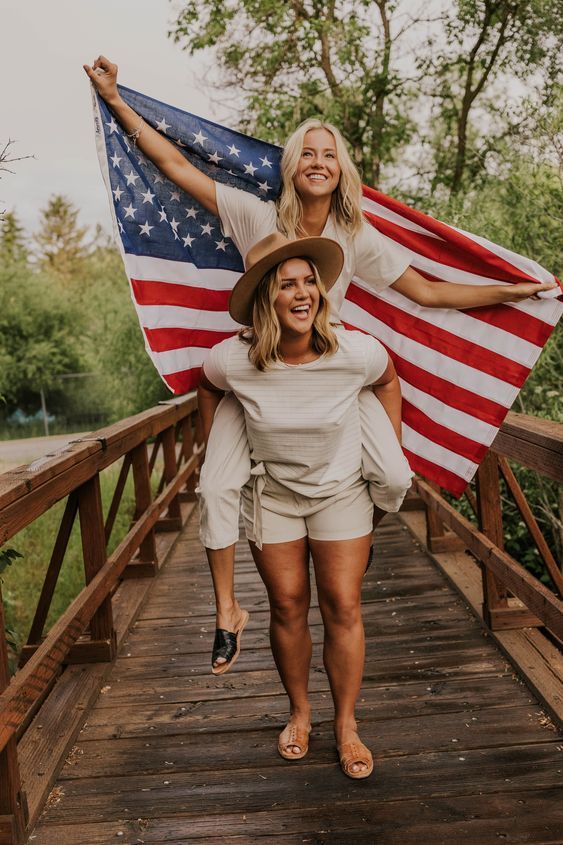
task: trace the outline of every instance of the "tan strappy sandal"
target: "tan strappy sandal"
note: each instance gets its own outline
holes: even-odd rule
[[[278,741],[278,752],[285,760],[300,760],[306,755],[308,751],[310,728],[307,730],[292,724],[288,724],[280,734]],[[297,754],[288,750],[290,746],[297,746],[302,750]]]
[[[344,774],[353,779],[363,779],[369,777],[372,773],[374,768],[372,755],[369,749],[360,741],[353,741],[344,744],[337,749],[339,755],[341,768]],[[351,767],[355,764],[363,764],[368,767],[364,770],[354,772]]]

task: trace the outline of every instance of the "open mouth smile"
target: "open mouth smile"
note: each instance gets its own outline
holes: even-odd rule
[[[311,308],[310,304],[305,305],[301,305],[293,307],[295,308],[290,309],[292,314],[293,314],[300,319],[306,319],[309,315]]]

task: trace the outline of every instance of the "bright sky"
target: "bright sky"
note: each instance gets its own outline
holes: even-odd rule
[[[89,82],[82,68],[82,63],[91,63],[100,52],[119,64],[121,82],[130,87],[205,117],[218,120],[217,114],[198,81],[204,70],[203,59],[188,57],[166,34],[173,18],[174,6],[166,0],[0,0],[0,142],[15,139],[12,155],[32,155],[36,158],[13,163],[14,174],[4,173],[0,181],[0,210],[15,210],[26,228],[32,230],[37,225],[40,210],[53,192],[65,194],[80,210],[80,222],[91,225],[99,222],[111,231],[107,197],[99,169],[94,140]]]

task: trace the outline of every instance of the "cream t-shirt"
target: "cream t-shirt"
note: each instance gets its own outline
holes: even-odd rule
[[[375,382],[385,371],[388,361],[387,351],[375,338],[356,331],[349,331],[339,328],[337,332],[339,348],[335,354],[322,356],[310,363],[292,366],[277,362],[263,372],[256,369],[248,357],[249,345],[236,336],[223,341],[212,348],[204,366],[205,376],[219,389],[233,392],[243,406],[252,461],[264,464],[268,475],[294,492],[313,498],[332,496],[361,476],[361,438],[358,396],[362,388]]]
[[[344,251],[344,265],[339,277],[327,296],[331,302],[332,316],[337,319],[348,287],[353,277],[357,276],[377,291],[382,290],[397,280],[410,264],[410,256],[407,251],[383,238],[380,233],[365,221],[359,233],[352,238],[330,215],[323,231],[322,236],[336,240]],[[256,242],[278,230],[276,206],[273,201],[264,202],[248,192],[216,182],[217,205],[224,235],[232,239],[243,258]]]

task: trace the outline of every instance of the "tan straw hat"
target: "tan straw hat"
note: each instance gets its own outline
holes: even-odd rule
[[[333,286],[340,274],[344,263],[343,250],[336,241],[323,237],[311,237],[295,240],[290,240],[280,233],[276,232],[267,236],[251,247],[246,256],[245,263],[246,270],[234,286],[229,299],[229,313],[234,320],[246,326],[252,325],[252,319],[254,296],[258,284],[269,270],[288,259],[297,257],[311,260],[315,265],[327,291]]]

